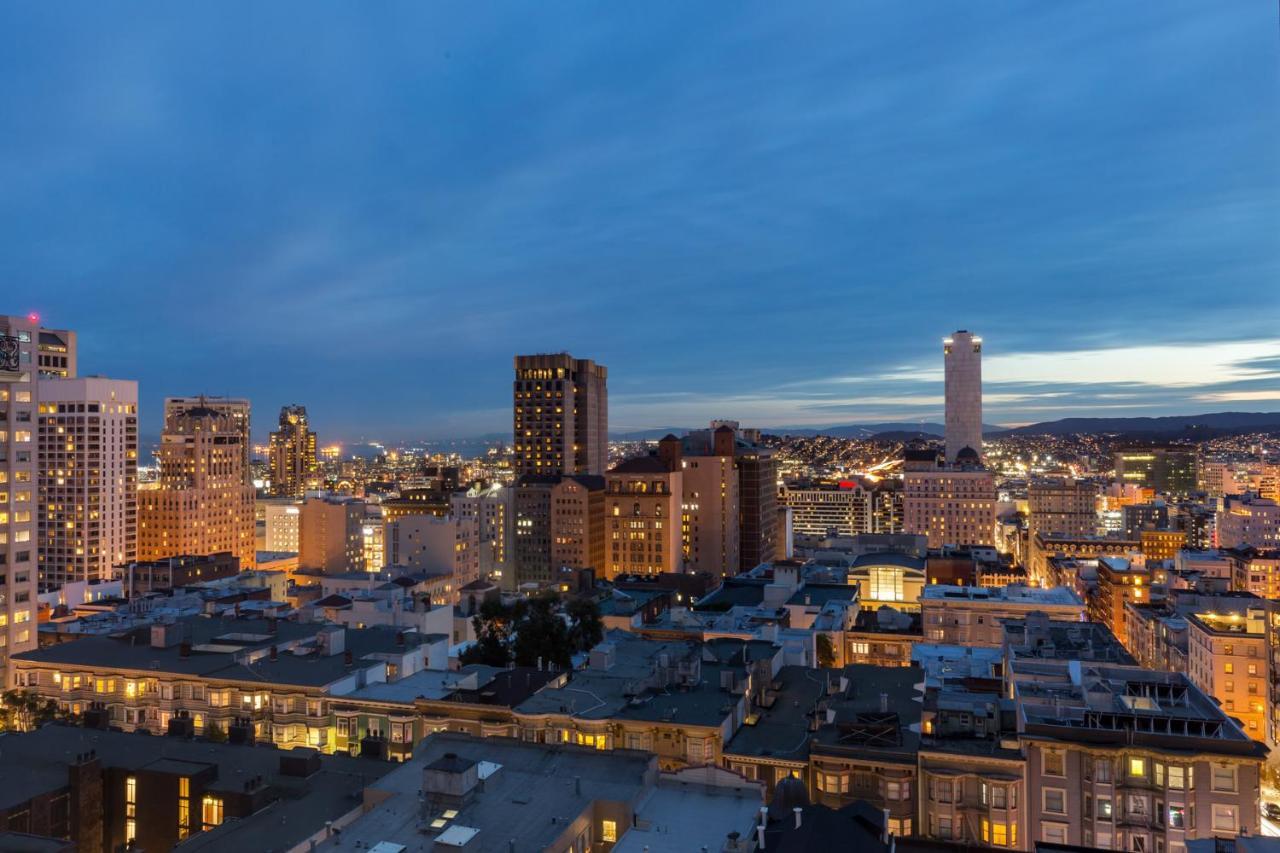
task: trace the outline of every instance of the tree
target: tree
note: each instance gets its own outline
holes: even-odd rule
[[[211,721],[204,726],[204,737],[209,741],[215,743],[224,743],[227,739],[227,735],[218,723]]]
[[[818,668],[833,668],[836,664],[834,645],[829,635],[822,633],[818,633],[815,638],[817,662]]]
[[[588,651],[603,640],[604,628],[598,604],[594,600],[583,598],[573,598],[566,604],[565,611],[570,619],[569,636],[574,651]]]
[[[67,721],[72,720],[72,715],[61,710],[55,700],[40,697],[35,691],[15,690],[4,691],[0,699],[0,728],[7,731],[30,731],[49,722],[60,720]]]
[[[519,617],[525,609],[523,601],[509,607],[496,599],[483,601],[472,623],[478,640],[460,655],[460,662],[464,664],[482,664],[499,667],[506,667],[511,661],[511,637]]]
[[[557,610],[558,597],[553,594],[529,599],[524,619],[519,622],[512,648],[516,665],[521,666],[553,665],[561,669],[570,669],[573,650],[566,621]]]

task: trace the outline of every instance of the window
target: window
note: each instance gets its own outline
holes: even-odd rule
[[[1129,776],[1134,777],[1144,777],[1146,774],[1146,759],[1141,757],[1130,757],[1128,762]]]
[[[1185,789],[1186,770],[1183,766],[1173,765],[1167,766],[1168,788],[1176,790],[1181,790]]]
[[[1168,808],[1168,824],[1170,828],[1181,829],[1186,828],[1186,823],[1185,806],[1178,804],[1170,804]]]
[[[206,830],[221,824],[224,818],[224,804],[221,798],[206,794],[202,800],[202,818],[203,828]]]
[[[1238,829],[1236,813],[1236,807],[1232,805],[1214,804],[1213,808],[1212,827],[1215,832],[1225,832],[1235,835]]]
[[[953,803],[953,783],[949,780],[933,780],[932,800],[941,803]]]
[[[1230,792],[1236,792],[1236,773],[1234,765],[1214,765],[1212,768],[1212,778],[1211,787],[1213,791]]]
[[[136,824],[137,782],[136,777],[126,777],[126,790],[125,794],[126,812],[126,842],[133,842],[136,838]]]
[[[1008,823],[990,820],[983,818],[981,823],[982,839],[985,843],[1000,847],[1016,845],[1016,823]]]
[[[885,795],[887,800],[894,801],[899,801],[906,800],[909,795],[909,784],[898,781],[887,781],[885,784]]]
[[[1060,752],[1047,751],[1043,753],[1043,775],[1065,776],[1064,761],[1064,755]]]
[[[1065,790],[1052,788],[1047,788],[1043,790],[1043,811],[1058,814],[1065,814]]]
[[[180,777],[178,793],[178,838],[187,838],[190,832],[190,780],[186,777]]]
[[[1099,820],[1111,821],[1112,817],[1112,800],[1108,797],[1097,797],[1096,804],[1097,816]]]
[[[1109,759],[1097,759],[1094,764],[1094,778],[1096,782],[1109,783],[1112,778],[1112,767]]]
[[[818,772],[816,783],[818,790],[825,793],[842,794],[847,794],[849,790],[849,775],[845,773],[830,773]]]
[[[954,837],[953,821],[951,816],[940,816],[936,818],[934,835],[941,839],[950,839]]]
[[[1066,824],[1046,822],[1042,824],[1042,840],[1050,843],[1065,844],[1067,841],[1067,828]]]

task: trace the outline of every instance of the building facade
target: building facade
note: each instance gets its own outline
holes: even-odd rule
[[[54,589],[68,582],[109,580],[114,576],[113,567],[137,558],[138,540],[137,479],[138,432],[138,391],[136,382],[92,377],[39,380],[38,480],[40,512],[38,526],[39,583],[43,588]]]
[[[364,570],[364,538],[365,506],[363,502],[351,499],[313,497],[305,500],[301,506],[299,520],[299,564],[301,568],[319,570],[328,575]]]
[[[302,497],[309,490],[315,490],[321,486],[317,456],[316,433],[310,429],[306,408],[298,404],[281,408],[278,429],[270,433],[269,442],[270,483],[268,491],[274,497]]]
[[[969,450],[973,455],[968,459],[973,463],[981,462],[983,452],[982,441],[982,380],[981,367],[982,339],[962,329],[944,340],[945,408],[945,455],[947,464],[957,464],[962,451]]]
[[[216,410],[194,408],[167,418],[158,451],[159,477],[156,489],[139,490],[139,560],[150,561],[181,555],[201,555],[227,551],[238,556],[242,569],[255,567],[256,547],[253,486],[247,483],[242,469],[244,456],[238,424],[227,415]]]
[[[516,356],[514,360],[515,377],[513,387],[514,468],[517,476],[568,474],[603,475],[608,463],[608,423],[607,368],[588,359],[576,359],[565,353]]]
[[[608,578],[624,574],[648,575],[682,571],[683,553],[681,532],[683,481],[679,440],[669,436],[660,443],[659,454],[634,458],[618,464],[606,476],[606,522],[609,539],[606,557]]]
[[[1033,537],[1036,533],[1055,534],[1076,538],[1096,535],[1098,526],[1096,504],[1098,487],[1087,481],[1069,478],[1040,478],[1028,483],[1028,533]]]
[[[169,417],[183,414],[189,410],[196,408],[212,410],[225,415],[240,436],[243,455],[243,470],[246,483],[252,484],[251,454],[252,450],[251,423],[251,405],[249,399],[218,396],[197,395],[185,397],[171,397],[165,399],[164,417],[166,421]]]
[[[0,663],[7,667],[9,654],[36,648],[35,616],[38,586],[36,499],[38,484],[37,442],[38,380],[45,368],[45,354],[39,346],[47,333],[40,327],[38,317],[0,316],[0,577],[5,582],[0,597]],[[75,351],[73,345],[68,352],[57,354],[58,359],[67,359],[73,376]],[[73,342],[75,336],[64,332]]]

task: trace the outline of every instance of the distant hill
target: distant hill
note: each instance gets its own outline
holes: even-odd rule
[[[1196,415],[1156,417],[1102,418],[1069,418],[1033,424],[999,432],[998,435],[1066,435],[1076,433],[1116,433],[1130,435],[1169,436],[1196,434],[1207,432],[1225,434],[1240,432],[1280,430],[1280,413],[1221,412]]]

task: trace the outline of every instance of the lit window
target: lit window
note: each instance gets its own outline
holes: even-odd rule
[[[609,843],[613,843],[617,841],[617,825],[615,821],[609,820],[602,820],[601,837],[602,841]]]

